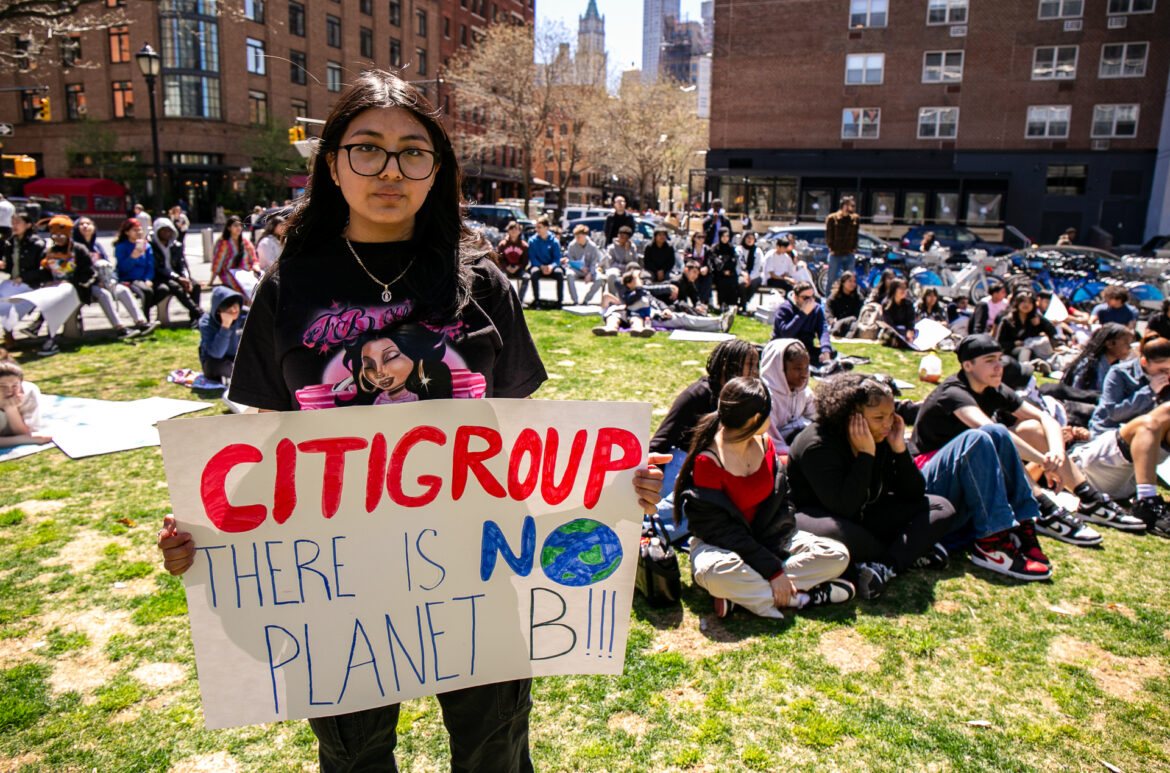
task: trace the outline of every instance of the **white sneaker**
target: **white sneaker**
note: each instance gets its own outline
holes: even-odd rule
[[[1098,504],[1087,507],[1083,504],[1078,510],[1078,515],[1087,521],[1125,531],[1142,531],[1146,529],[1146,525],[1144,521],[1125,512],[1119,505],[1112,501],[1104,501]]]

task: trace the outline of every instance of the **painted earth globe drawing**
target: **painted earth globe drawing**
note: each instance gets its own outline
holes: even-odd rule
[[[598,521],[582,518],[568,522],[549,534],[544,543],[540,558],[543,571],[550,580],[565,586],[585,586],[604,580],[615,572],[622,559],[622,549],[618,538],[614,531]]]

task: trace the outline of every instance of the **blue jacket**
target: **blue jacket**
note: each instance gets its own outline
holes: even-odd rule
[[[810,313],[804,315],[790,301],[784,301],[778,308],[775,316],[773,330],[773,339],[782,338],[794,338],[800,340],[809,351],[810,355],[819,348],[812,342],[818,338],[820,352],[831,352],[829,329],[823,307],[819,304],[815,305]]]
[[[1150,387],[1149,380],[1141,366],[1140,358],[1134,358],[1116,363],[1110,368],[1105,378],[1101,398],[1089,422],[1090,433],[1094,437],[1120,427],[1129,421],[1150,411],[1156,406],[1156,396]]]
[[[548,237],[542,240],[536,233],[528,241],[529,250],[528,254],[530,267],[536,267],[547,265],[559,266],[562,255],[559,243],[551,233]]]
[[[135,281],[152,281],[155,274],[155,269],[153,252],[148,243],[144,253],[137,258],[132,257],[132,253],[135,247],[135,242],[126,240],[114,245],[116,268],[119,281],[128,283]]]
[[[229,287],[222,285],[217,285],[212,292],[210,311],[203,314],[199,321],[200,341],[199,352],[201,361],[207,359],[234,358],[238,348],[244,325],[246,314],[243,309],[245,301],[242,295]],[[241,304],[241,313],[229,328],[224,328],[220,322],[219,308],[234,301]]]

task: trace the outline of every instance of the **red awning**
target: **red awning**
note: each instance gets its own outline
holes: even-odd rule
[[[127,191],[125,187],[113,181],[102,178],[40,178],[24,185],[24,192],[26,196],[80,195],[125,196]]]

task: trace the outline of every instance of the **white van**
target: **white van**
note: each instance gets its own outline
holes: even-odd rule
[[[562,230],[566,229],[568,222],[589,217],[605,217],[614,212],[612,208],[597,207],[584,205],[569,205],[563,211],[560,223]]]

